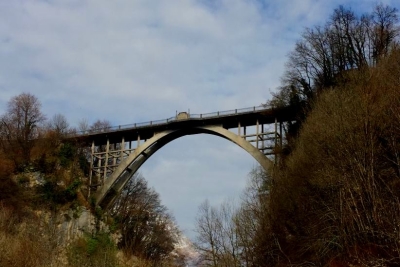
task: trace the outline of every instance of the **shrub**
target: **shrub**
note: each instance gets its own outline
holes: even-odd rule
[[[117,250],[115,244],[111,239],[109,234],[104,232],[99,232],[98,234],[92,235],[87,234],[84,236],[76,240],[69,246],[67,254],[68,260],[70,266],[102,266],[106,267],[108,266],[112,267],[117,266],[117,261],[116,254]]]
[[[59,149],[58,155],[60,160],[60,165],[63,167],[68,167],[73,160],[76,154],[76,149],[72,144],[68,143],[63,143]]]

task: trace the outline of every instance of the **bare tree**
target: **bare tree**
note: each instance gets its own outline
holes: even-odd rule
[[[370,33],[373,45],[373,53],[372,55],[376,63],[383,57],[387,56],[391,46],[399,34],[399,27],[397,24],[399,20],[397,14],[398,10],[395,8],[386,5],[386,6],[381,3],[376,6],[373,12],[372,17],[372,23],[373,27]]]
[[[55,114],[51,119],[49,122],[48,127],[52,130],[57,134],[60,135],[64,135],[68,133],[69,129],[69,124],[65,116],[61,114]]]
[[[201,255],[201,261],[202,265],[207,266],[211,266],[215,267],[219,266],[220,254],[221,249],[219,237],[220,233],[220,229],[218,219],[217,212],[215,208],[211,207],[208,201],[204,201],[199,207],[198,214],[196,221],[196,231],[198,235],[195,245]]]
[[[174,248],[175,238],[175,231],[178,231],[174,227],[171,216],[167,213],[167,209],[161,203],[158,195],[154,190],[149,188],[145,179],[137,173],[128,183],[120,196],[119,196],[112,209],[112,215],[116,220],[119,229],[120,229],[122,236],[119,244],[128,255],[133,255],[150,260],[155,264],[159,263],[168,257],[170,253]]]
[[[110,128],[111,127],[111,123],[107,120],[96,120],[90,127],[90,131],[95,132],[104,131]]]
[[[290,54],[282,80],[282,84],[269,104],[273,106],[285,106],[289,105],[298,110],[296,121],[286,123],[288,142],[286,149],[290,152],[292,145],[291,140],[296,137],[303,123],[317,96],[326,90],[338,88],[349,80],[352,72],[362,71],[371,67],[375,67],[377,63],[388,55],[398,44],[399,30],[397,9],[380,3],[374,8],[373,12],[364,14],[360,16],[348,8],[341,6],[335,9],[333,13],[325,25],[321,25],[306,29]]]
[[[22,154],[22,163],[25,164],[29,163],[31,150],[38,135],[39,134],[38,129],[41,123],[43,123],[46,119],[41,110],[41,105],[38,99],[33,95],[29,93],[23,93],[14,97],[8,102],[8,106],[6,114],[1,119],[1,137],[3,148],[8,149],[4,147],[13,147],[13,149],[18,151],[16,154]],[[17,165],[19,160],[18,160],[15,154],[13,159]]]
[[[240,227],[237,223],[236,217],[237,211],[232,201],[225,201],[219,208],[211,207],[207,200],[199,207],[199,211],[196,223],[197,241],[195,245],[200,254],[200,264],[203,266],[220,266],[229,267],[242,266],[242,256],[243,248],[239,245],[238,227]]]
[[[260,166],[252,170],[249,175],[249,179],[246,187],[241,199],[241,205],[234,215],[233,218],[235,224],[238,252],[240,256],[240,261],[243,266],[256,266],[255,261],[256,254],[255,247],[258,232],[261,226],[263,220],[267,220],[268,206],[268,201],[270,192],[271,184],[270,176]]]
[[[81,119],[78,123],[78,129],[77,127],[78,131],[81,131],[79,132],[84,133],[90,129],[90,127],[88,121],[85,119]]]

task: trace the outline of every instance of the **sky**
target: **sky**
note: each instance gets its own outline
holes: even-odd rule
[[[370,12],[377,1],[358,0],[168,0],[0,0],[0,115],[5,112],[10,98],[24,92],[28,92],[38,97],[42,104],[42,110],[49,118],[58,113],[63,114],[72,126],[76,126],[80,120],[85,119],[91,123],[98,119],[110,121],[113,126],[169,118],[181,111],[201,113],[257,106],[267,101],[279,85],[289,53],[305,28],[324,24],[332,13],[340,4],[351,8],[358,13]],[[178,139],[162,148],[140,168],[140,172],[161,196],[162,203],[171,211],[182,231],[192,239],[196,236],[193,230],[198,206],[207,199],[213,205],[217,205],[226,199],[238,198],[245,187],[248,174],[257,164],[253,158],[240,148],[226,140],[214,136],[196,135]],[[396,0],[381,1],[400,10],[400,2]]]

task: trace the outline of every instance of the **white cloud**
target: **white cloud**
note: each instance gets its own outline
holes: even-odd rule
[[[13,31],[4,31],[4,35],[11,40],[12,46],[16,48],[13,57],[17,69],[25,73],[33,73],[38,75],[25,77],[25,83],[18,86],[20,91],[31,90],[40,97],[48,92],[47,86],[52,85],[56,97],[67,91],[72,103],[80,103],[83,98],[94,112],[99,112],[98,105],[110,98],[122,98],[121,107],[129,107],[139,114],[143,107],[140,103],[150,103],[154,101],[156,106],[165,108],[171,105],[171,110],[193,107],[199,112],[203,109],[218,109],[227,95],[234,95],[238,91],[253,91],[252,84],[247,83],[246,89],[236,87],[225,81],[257,71],[259,67],[265,67],[268,41],[275,30],[262,23],[262,15],[253,4],[237,0],[223,3],[221,9],[214,13],[193,1],[153,1],[153,6],[140,1],[120,1],[119,4],[98,1],[94,2],[86,1],[83,5],[25,1],[23,11],[16,5],[10,7],[15,14],[8,14],[7,21],[15,26]],[[253,82],[258,85],[252,99],[265,98],[264,94],[258,95],[261,89],[257,80]],[[107,111],[89,116],[106,116],[111,120],[115,120],[115,116],[109,116]],[[152,110],[154,116],[165,113],[163,109]],[[78,114],[67,114],[75,122],[80,118]],[[209,94],[217,95],[211,103]],[[15,16],[24,18],[16,20]]]

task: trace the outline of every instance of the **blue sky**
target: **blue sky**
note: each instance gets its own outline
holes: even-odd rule
[[[248,107],[266,102],[279,84],[287,55],[293,48],[303,29],[326,21],[336,6],[342,4],[360,13],[371,10],[376,1],[271,0],[116,0],[0,0],[0,114],[4,113],[7,101],[14,96],[26,91],[36,95],[42,103],[43,111],[49,117],[56,113],[64,114],[72,126],[85,117],[90,123],[100,119],[107,119],[115,125],[161,119],[174,116],[176,112],[189,110],[193,113],[202,113]],[[216,205],[226,198],[238,197],[245,186],[247,175],[256,162],[242,150],[229,142],[212,136],[190,136],[177,140],[163,148],[144,164],[140,171],[161,196],[162,201],[174,214],[181,228],[190,236],[198,206],[206,199]],[[400,1],[382,1],[400,9]]]

